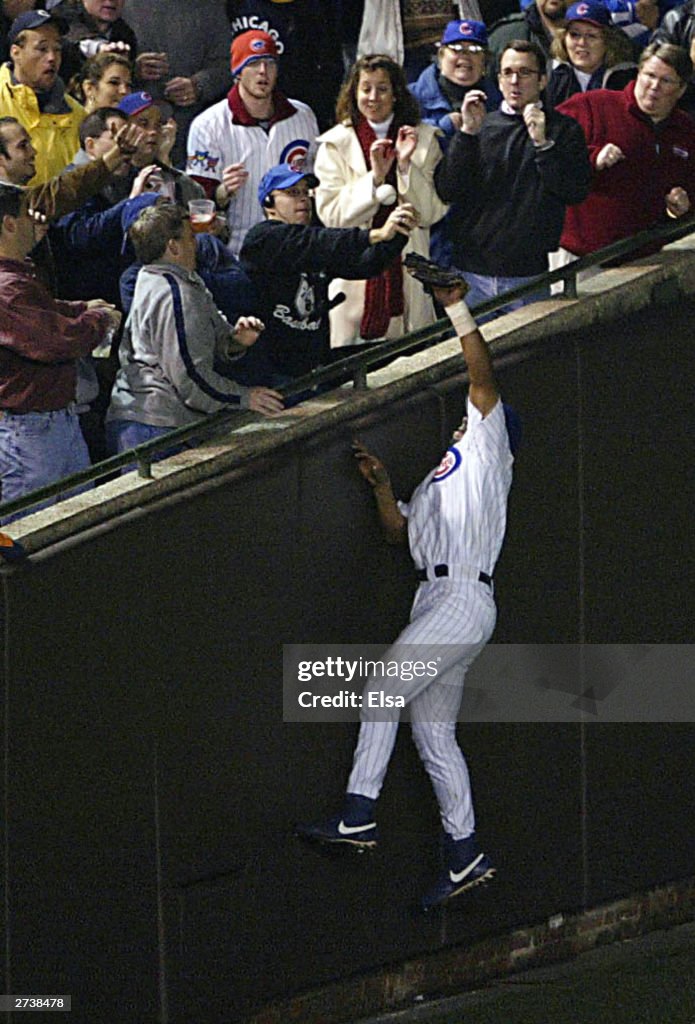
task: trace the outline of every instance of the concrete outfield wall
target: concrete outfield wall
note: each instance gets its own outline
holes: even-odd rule
[[[437,810],[406,733],[400,737],[379,810],[383,844],[375,858],[337,861],[302,847],[290,837],[293,823],[333,809],[339,800],[355,734],[354,726],[282,724],[281,715],[281,643],[387,642],[406,620],[412,589],[408,557],[381,544],[369,493],[355,471],[347,444],[357,434],[391,463],[396,487],[405,495],[437,459],[463,404],[459,362],[445,343],[436,362],[424,354],[371,378],[383,387],[277,431],[270,429],[212,457],[181,456],[151,485],[120,479],[66,507],[69,517],[42,512],[16,529],[33,553],[30,566],[1,570],[5,660],[6,978],[14,992],[71,992],[74,1021],[240,1021],[265,1004],[388,965],[475,941],[692,873],[692,726],[468,725],[459,731],[474,777],[480,835],[501,870],[494,888],[454,909],[424,920],[413,907],[438,868]],[[523,413],[526,434],[513,489],[508,537],[497,574],[498,643],[577,642],[582,628],[589,643],[686,643],[692,636],[692,608],[678,578],[692,533],[691,427],[695,272],[689,257],[676,256],[608,294],[586,297],[498,341],[502,393]]]

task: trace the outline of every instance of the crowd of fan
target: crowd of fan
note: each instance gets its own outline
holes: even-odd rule
[[[673,7],[650,0],[535,0],[519,11],[484,3],[339,3],[327,0],[102,0],[2,0],[0,7],[0,351],[0,478],[5,502],[222,408],[245,408],[270,417],[283,412],[283,387],[354,348],[424,326],[437,316],[428,293],[402,270],[402,253],[417,252],[464,271],[472,305],[666,218],[686,215],[695,189],[695,131],[691,56],[695,34],[695,0]],[[543,287],[505,310],[548,294]]]

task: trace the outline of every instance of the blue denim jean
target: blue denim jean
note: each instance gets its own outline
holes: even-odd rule
[[[466,302],[470,308],[490,298],[496,297],[515,287],[525,284],[531,281],[535,275],[526,277],[480,275],[463,270],[463,274],[471,290],[466,294]],[[514,300],[507,305],[481,318],[476,318],[479,323],[483,323],[534,302],[551,297],[548,287],[541,285],[536,292]]]
[[[0,413],[0,476],[2,502],[10,501],[89,467],[90,461],[88,450],[81,431],[75,407],[71,406],[65,409],[48,412],[31,412],[20,414],[6,412]],[[56,499],[50,499],[23,513],[18,513],[4,519],[5,522],[53,504]],[[69,493],[75,494],[88,488],[83,487]]]
[[[106,425],[106,437],[107,449],[110,455],[120,454],[139,445],[163,436],[171,432],[175,428],[155,426],[136,421],[122,420],[107,420]],[[152,457],[152,462],[157,462],[186,449],[189,446],[179,444],[167,449]],[[136,467],[136,462],[121,469],[121,475],[129,472]]]

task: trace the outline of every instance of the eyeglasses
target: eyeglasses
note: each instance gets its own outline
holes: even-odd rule
[[[511,80],[515,76],[524,81],[534,75],[539,76],[542,72],[527,68],[515,69],[507,68],[500,71],[500,77],[506,80]]]
[[[584,32],[584,33],[570,29],[567,33],[568,37],[576,42],[583,41],[590,43],[602,42],[604,38],[602,34],[595,32]]]
[[[476,44],[451,43],[449,44],[445,44],[445,48],[456,53],[472,53],[470,54],[484,53],[486,49],[484,46]]]
[[[638,73],[652,85],[660,85],[667,89],[671,89],[682,85],[682,80],[667,76],[662,77],[648,71],[642,70]]]

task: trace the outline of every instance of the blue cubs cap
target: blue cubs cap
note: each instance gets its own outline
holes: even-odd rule
[[[37,29],[48,23],[53,23],[57,28],[60,34],[63,35],[67,32],[67,25],[64,20],[55,16],[47,10],[41,9],[24,12],[16,17],[12,23],[7,36],[7,41],[8,45],[14,44],[17,37],[24,31]]]
[[[487,29],[483,22],[469,19],[451,21],[446,26],[439,46],[449,46],[453,44],[460,44],[471,43],[487,47],[488,43]]]
[[[503,402],[503,409],[509,442],[511,452],[515,457],[522,440],[522,430],[521,419],[518,413],[510,406]]]
[[[581,21],[601,27],[607,27],[610,23],[610,17],[607,8],[601,3],[596,0],[580,0],[580,2],[572,4],[567,10],[565,14],[565,22]]]
[[[261,205],[263,205],[268,196],[275,190],[284,190],[291,187],[301,180],[306,179],[310,188],[314,188],[320,183],[314,174],[293,168],[289,163],[282,163],[271,168],[262,178],[258,187],[258,198]]]
[[[134,116],[154,105],[154,99],[148,92],[142,91],[129,93],[122,98],[116,107],[127,117]]]

